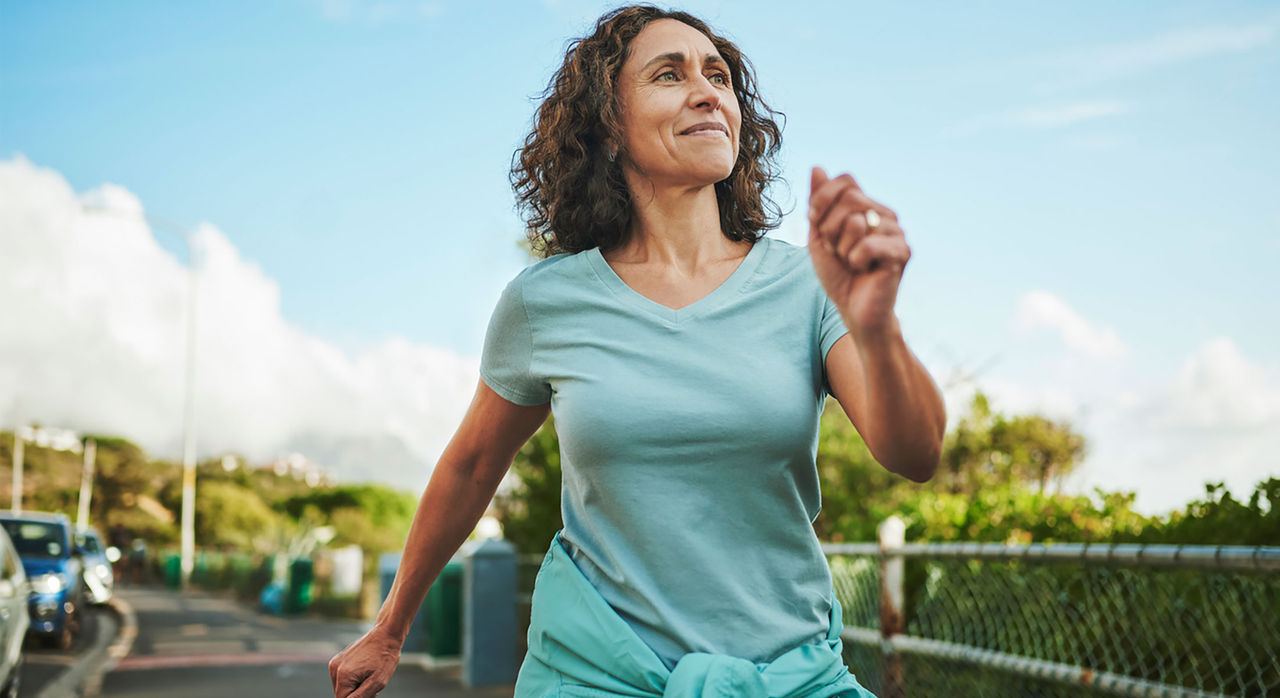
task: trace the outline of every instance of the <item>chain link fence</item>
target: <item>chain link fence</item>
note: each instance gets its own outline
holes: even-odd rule
[[[1061,544],[1023,545],[961,543],[904,545],[889,539],[887,545],[823,543],[843,611],[845,661],[862,684],[881,698],[978,697],[1091,698],[1110,695],[1157,697],[1280,696],[1280,547]],[[521,555],[518,612],[518,636],[523,657],[533,579],[544,556]]]
[[[824,544],[844,613],[846,662],[862,684],[883,698],[942,696],[1257,696],[1280,695],[1280,547],[1112,545],[895,544],[882,535],[882,544]]]

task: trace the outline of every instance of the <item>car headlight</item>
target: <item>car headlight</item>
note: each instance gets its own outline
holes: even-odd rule
[[[106,580],[112,577],[112,573],[109,567],[105,564],[100,563],[95,566],[95,571],[99,578]]]
[[[51,594],[58,593],[67,587],[67,580],[65,575],[61,573],[48,573],[37,576],[31,580],[32,589],[37,593],[44,594]]]

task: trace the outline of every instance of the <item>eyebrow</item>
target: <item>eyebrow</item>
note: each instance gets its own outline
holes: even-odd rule
[[[686,63],[686,56],[680,52],[670,52],[659,55],[652,59],[641,68],[640,72],[643,73],[649,70],[653,65],[658,63],[673,62],[681,64]],[[715,64],[728,69],[728,65],[718,54],[710,53],[704,57],[704,63],[709,64]]]

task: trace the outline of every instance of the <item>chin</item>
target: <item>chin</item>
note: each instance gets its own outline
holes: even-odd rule
[[[722,164],[718,166],[707,164],[709,165],[698,169],[690,175],[699,181],[709,184],[714,184],[723,181],[731,176],[733,169],[731,164]]]

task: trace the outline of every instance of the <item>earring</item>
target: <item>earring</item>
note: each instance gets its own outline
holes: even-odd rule
[[[616,154],[614,151],[610,151],[607,156],[607,157],[610,162],[614,162],[616,158]]]

